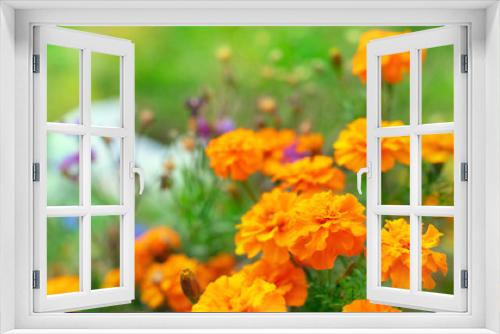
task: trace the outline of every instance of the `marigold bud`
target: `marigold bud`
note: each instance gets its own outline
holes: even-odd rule
[[[342,67],[343,59],[339,49],[335,48],[331,48],[329,52],[329,55],[330,61],[333,67],[338,70],[339,69]]]
[[[180,283],[184,294],[193,304],[197,303],[201,294],[201,289],[199,285],[193,272],[189,269],[183,269],[180,274]]]

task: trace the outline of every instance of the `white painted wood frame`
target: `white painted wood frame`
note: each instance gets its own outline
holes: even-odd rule
[[[130,41],[50,26],[36,26],[34,30],[34,53],[40,57],[39,73],[34,73],[34,141],[33,160],[40,165],[40,181],[34,183],[34,269],[39,271],[39,288],[34,290],[34,312],[59,311],[70,311],[126,303],[130,302],[134,297],[134,174],[128,169],[134,167],[134,140],[135,136],[134,121],[134,46]],[[47,123],[47,75],[47,45],[76,49],[80,57],[79,81],[80,85],[80,124],[54,123]],[[77,217],[79,221],[79,266],[80,292],[47,295],[47,220],[53,217]],[[47,136],[50,133],[73,135],[79,139],[79,182],[80,198],[79,205],[71,206],[47,206]],[[116,128],[98,127],[92,125],[91,116],[91,57],[93,52],[117,56],[120,61],[120,114],[121,126]],[[112,288],[91,289],[91,240],[92,216],[118,216],[120,220],[120,286]],[[92,205],[91,196],[91,140],[94,135],[118,139],[120,143],[120,203],[116,205]]]
[[[500,132],[497,127],[500,122],[500,62],[500,9],[497,1],[485,0],[442,1],[396,0],[368,1],[364,0],[298,1],[267,0],[235,1],[204,0],[162,1],[154,0],[100,1],[82,0],[68,1],[46,0],[0,0],[0,153],[1,157],[0,172],[0,264],[3,271],[0,277],[0,332],[16,334],[57,333],[263,333],[472,333],[498,333],[500,326],[500,242],[500,205]],[[468,224],[474,226],[468,236],[469,280],[467,312],[384,314],[156,314],[88,314],[34,313],[31,284],[32,256],[32,184],[31,180],[32,140],[31,42],[32,26],[42,24],[51,25],[174,25],[312,25],[363,25],[370,26],[467,24],[470,28],[470,72],[468,127],[469,139],[468,148],[470,168],[470,196],[468,200]]]
[[[461,180],[461,163],[467,163],[467,83],[468,73],[462,73],[462,55],[467,55],[467,26],[450,26],[394,36],[373,41],[367,45],[367,160],[372,169],[367,180],[367,297],[376,302],[416,309],[435,311],[454,311],[463,312],[467,310],[467,289],[461,287],[461,271],[467,269],[467,181]],[[426,49],[441,46],[453,46],[453,59],[448,59],[453,65],[454,88],[453,95],[453,123],[422,124],[421,96],[422,86],[422,51]],[[447,294],[423,291],[421,258],[422,240],[421,217],[453,217],[453,294]],[[421,144],[422,134],[454,134],[454,206],[431,206],[423,205],[421,197],[421,173],[422,163]],[[382,127],[382,74],[381,57],[409,51],[410,57],[410,88],[409,125],[397,127]],[[410,231],[410,289],[403,289],[382,286],[381,275],[382,262],[381,243],[381,232],[384,224],[383,215],[409,217]],[[410,141],[410,205],[382,205],[381,165],[382,161],[381,142],[386,137],[407,136]]]

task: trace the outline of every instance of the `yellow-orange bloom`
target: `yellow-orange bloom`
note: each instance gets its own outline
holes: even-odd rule
[[[288,233],[288,237],[291,244],[290,251],[299,261],[315,269],[320,270],[333,268],[335,260],[338,255],[353,256],[359,254],[363,251],[366,233],[364,207],[353,194],[335,195],[329,191],[313,194],[311,198],[303,198],[295,207],[293,225]]]
[[[297,201],[297,195],[292,192],[288,192],[278,189],[274,189],[273,191],[263,194],[259,202],[254,205],[242,218],[242,223],[237,226],[238,231],[235,238],[236,248],[236,254],[242,255],[246,254],[250,259],[263,251],[264,257],[272,262],[283,263],[289,259],[289,255],[287,247],[289,241],[287,237],[287,231],[290,225],[290,218],[289,211],[293,208]]]
[[[210,160],[210,164],[216,175],[224,178],[229,176],[235,180],[246,180],[249,176],[262,168],[263,162],[263,144],[260,138],[254,131],[246,129],[236,129],[211,140],[206,149],[206,153]]]
[[[287,305],[292,306],[301,306],[304,304],[307,297],[307,282],[305,274],[303,270],[293,265],[290,261],[280,264],[272,263],[265,260],[260,260],[252,264],[243,267],[242,270],[250,279],[261,278],[268,282],[275,284],[278,290],[284,297]]]
[[[208,276],[203,267],[199,262],[184,255],[179,254],[169,256],[166,262],[160,264],[156,263],[150,266],[145,276],[141,285],[141,302],[145,304],[152,309],[156,309],[168,306],[171,309],[178,312],[183,312],[190,311],[192,305],[188,298],[184,295],[181,284],[181,272],[186,269],[190,270],[194,275],[199,285],[202,289],[207,285],[208,281],[206,280]]]
[[[105,275],[103,282],[101,284],[101,288],[106,288],[119,287],[120,285],[120,268],[116,268],[111,270]]]
[[[325,190],[329,190],[340,191],[344,189],[345,183],[345,176],[343,172],[332,166],[333,162],[332,158],[325,156],[316,156],[312,157],[307,157],[286,165],[279,169],[273,177],[273,181],[281,181],[281,187],[284,189],[288,188],[294,191],[302,193],[312,193]]]
[[[168,227],[164,226],[159,226],[151,229],[146,232],[137,239],[135,243],[135,279],[136,283],[139,283],[150,265],[155,262],[163,262],[168,257],[172,250],[180,247],[180,237],[175,231]]]
[[[311,133],[309,134],[304,134],[299,136],[298,141],[297,150],[300,152],[310,152],[313,154],[317,154],[321,152],[323,146],[324,140],[324,138],[322,134],[318,133]]]
[[[368,31],[362,34],[360,38],[357,50],[352,61],[352,74],[358,76],[362,83],[366,83],[367,63],[367,45],[371,40],[398,35],[403,33],[398,32],[379,30],[377,29]],[[410,62],[410,56],[408,51],[404,53],[394,54],[393,55],[383,56],[381,62],[382,78],[385,82],[393,84],[400,82],[405,74],[409,72]]]
[[[392,220],[386,220],[385,224],[382,230],[382,281],[391,280],[392,287],[408,289],[410,285],[410,224],[403,218]],[[429,290],[435,288],[435,282],[431,274],[440,271],[443,276],[446,276],[448,270],[446,254],[431,250],[439,245],[440,238],[443,234],[433,225],[429,224],[426,232],[422,236],[422,279],[423,287]]]
[[[335,160],[337,164],[355,172],[366,166],[366,150],[367,142],[366,125],[366,118],[360,118],[348,124],[346,128],[341,131],[337,140],[333,145]],[[396,161],[408,165],[409,163],[409,137],[391,137],[382,139],[382,157],[381,168],[382,172],[386,172],[395,166]],[[400,121],[383,121],[381,126],[400,126],[404,124]]]
[[[453,134],[436,134],[432,135],[426,135],[422,137],[422,157],[424,160],[434,164],[439,163],[444,163],[453,158],[454,150],[454,138]]]
[[[265,128],[256,132],[257,135],[261,140],[263,144],[263,157],[264,161],[263,163],[262,172],[267,175],[273,175],[281,166],[285,149],[294,143],[296,136],[294,131],[289,129],[279,130],[272,128]]]
[[[210,281],[214,280],[220,276],[232,274],[235,266],[235,258],[230,254],[225,253],[221,253],[210,259],[204,266],[208,276],[208,280]]]
[[[275,285],[259,278],[254,279],[250,279],[243,273],[239,273],[231,276],[222,276],[215,281],[209,284],[197,303],[192,308],[192,312],[286,312],[286,304],[284,298]]]
[[[342,312],[397,312],[401,312],[401,310],[387,305],[371,303],[369,300],[354,300],[352,303],[348,304],[343,307]]]
[[[63,293],[76,292],[80,291],[79,276],[65,275],[61,275],[63,276],[58,276],[51,278],[47,280],[47,295],[59,294]]]

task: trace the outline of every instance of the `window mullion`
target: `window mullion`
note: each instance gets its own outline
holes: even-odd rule
[[[420,117],[420,80],[421,74],[419,56],[419,49],[411,49],[410,52],[410,207],[414,208],[418,206],[420,202],[420,190],[421,186],[420,169],[420,152],[419,137],[416,130],[418,126]],[[421,264],[421,256],[420,217],[411,209],[410,216],[410,290],[414,293],[420,290]]]

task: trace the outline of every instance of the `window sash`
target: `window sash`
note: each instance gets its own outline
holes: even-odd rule
[[[44,26],[35,28],[34,39],[34,53],[40,55],[40,72],[34,75],[34,161],[40,163],[40,181],[34,184],[34,270],[40,270],[40,289],[34,289],[34,312],[57,311],[68,311],[127,303],[134,299],[134,176],[129,169],[134,166],[134,46],[130,41],[60,28]],[[46,118],[47,106],[47,45],[53,45],[80,50],[80,105],[81,124],[49,123]],[[80,217],[79,232],[80,241],[79,254],[79,264],[80,292],[47,295],[47,217]],[[48,133],[57,133],[80,136],[79,182],[80,200],[78,205],[70,206],[47,206],[47,156],[46,141]],[[120,57],[120,98],[122,126],[114,128],[91,125],[90,113],[91,101],[91,52],[96,52]],[[117,215],[121,216],[120,227],[120,287],[91,290],[91,216]],[[122,140],[120,156],[120,205],[91,205],[91,140],[93,136],[118,138]]]
[[[461,55],[467,53],[466,36],[467,32],[465,27],[457,26],[449,26],[400,35],[369,42],[367,53],[367,160],[372,169],[367,181],[367,295],[370,300],[381,303],[410,308],[435,311],[458,311],[463,312],[467,310],[467,290],[461,288],[461,270],[467,270],[467,244],[466,240],[467,222],[467,182],[460,181],[460,167],[462,162],[467,162],[467,133],[466,128],[467,106],[467,75],[461,72]],[[421,78],[420,50],[445,45],[454,45],[454,121],[445,123],[419,124],[421,112],[420,92]],[[420,220],[422,216],[438,217],[454,216],[454,262],[453,266],[454,294],[450,295],[421,291],[421,227]],[[420,206],[421,180],[421,150],[419,136],[426,134],[454,133],[454,207]],[[381,128],[381,73],[380,60],[382,56],[410,51],[410,125]],[[406,290],[381,286],[381,215],[405,215],[410,217],[410,288]],[[410,136],[410,205],[381,205],[381,175],[380,166],[381,156],[379,141],[383,137]]]

